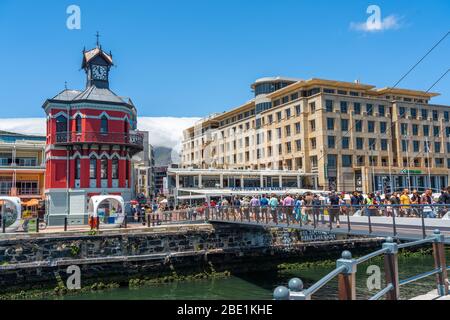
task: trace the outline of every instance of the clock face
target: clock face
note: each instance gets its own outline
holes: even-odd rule
[[[108,74],[107,68],[106,66],[94,65],[92,67],[92,73],[93,79],[100,80],[107,80],[107,72]]]

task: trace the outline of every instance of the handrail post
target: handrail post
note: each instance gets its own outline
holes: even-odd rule
[[[356,283],[355,285],[356,280],[357,264],[356,259],[353,259],[351,253],[348,251],[343,251],[341,259],[337,259],[337,267],[345,266],[347,269],[338,275],[338,294],[339,300],[356,300]]]
[[[422,231],[423,238],[424,240],[427,236],[426,233],[425,223],[424,214],[423,207],[421,211],[421,215]],[[420,211],[420,208],[419,209]]]
[[[442,270],[436,274],[437,288],[438,295],[445,296],[449,294],[449,287],[448,280],[446,259],[444,243],[445,238],[443,234],[441,234],[440,230],[435,230],[434,235],[435,239],[433,243],[433,254],[434,258],[435,268]]]
[[[400,294],[399,288],[400,288],[399,284],[398,265],[398,244],[394,242],[393,237],[388,237],[385,243],[381,246],[388,249],[384,256],[385,276],[386,284],[393,284],[393,289],[388,292],[386,296],[386,300],[399,300]]]

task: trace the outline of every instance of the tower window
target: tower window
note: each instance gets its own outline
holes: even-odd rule
[[[108,119],[104,114],[101,118],[101,133],[107,133],[108,131]]]
[[[67,132],[67,119],[65,116],[61,115],[59,115],[56,119],[56,132],[58,133]]]
[[[78,156],[76,159],[75,157],[75,179],[80,179],[81,173],[81,160]]]
[[[82,130],[82,120],[80,115],[77,115],[75,119],[76,131],[78,133],[80,133]]]
[[[118,160],[117,156],[114,156],[112,160],[112,178],[114,179],[118,179],[119,175],[119,158]]]
[[[108,160],[106,156],[103,156],[101,159],[101,179],[107,179],[108,177]]]
[[[90,171],[89,169],[90,175],[90,179],[96,179],[97,173],[97,160],[93,155],[90,159]]]

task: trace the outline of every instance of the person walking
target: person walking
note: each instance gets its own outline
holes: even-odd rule
[[[329,197],[329,202],[330,204],[329,215],[331,227],[336,220],[336,227],[340,229],[339,210],[340,199],[339,196],[334,192],[336,191],[332,191]]]
[[[403,216],[407,216],[411,215],[409,213],[411,201],[409,194],[410,193],[408,189],[404,189],[401,196],[400,197],[401,210],[400,210],[402,218]]]
[[[424,218],[436,218],[436,215],[432,207],[433,202],[432,195],[432,191],[431,189],[427,189],[420,199],[420,203],[424,205],[422,211]]]
[[[269,201],[269,204],[273,220],[276,223],[278,223],[277,210],[279,203],[279,202],[275,195],[273,194]]]
[[[261,204],[261,203],[258,197],[254,195],[250,201],[250,205],[253,217],[253,218],[255,221],[259,221],[259,212]]]

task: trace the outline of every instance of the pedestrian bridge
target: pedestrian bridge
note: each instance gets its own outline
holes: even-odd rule
[[[230,208],[223,210],[209,209],[208,220],[212,222],[217,222],[242,225],[269,227],[289,228],[303,230],[328,232],[339,234],[358,236],[387,237],[392,237],[404,241],[413,241],[426,238],[427,236],[432,235],[434,230],[438,229],[444,237],[444,241],[450,244],[450,220],[439,218],[425,218],[422,208],[416,206],[415,211],[419,215],[408,217],[399,217],[394,215],[390,217],[384,216],[353,216],[350,214],[338,214],[340,224],[331,221],[330,216],[325,213],[328,207],[321,207],[316,214],[312,214],[308,217],[312,220],[306,223],[301,219],[295,219],[295,214],[291,208],[277,208],[277,210],[263,210],[260,208],[254,209],[250,208],[246,210],[241,208],[237,209]]]

